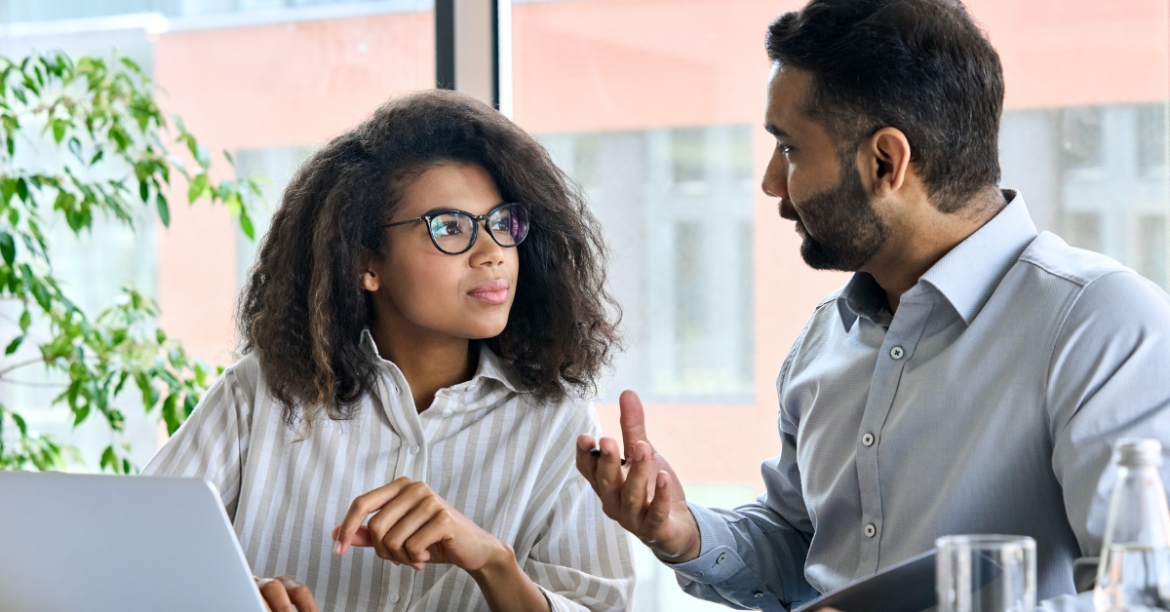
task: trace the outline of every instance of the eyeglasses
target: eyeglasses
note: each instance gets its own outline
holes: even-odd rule
[[[435,247],[443,253],[457,255],[469,251],[475,242],[478,234],[480,221],[486,221],[489,236],[500,246],[507,248],[516,246],[525,240],[529,227],[527,211],[521,204],[512,203],[500,205],[485,215],[475,215],[456,209],[433,211],[416,218],[384,225],[385,228],[423,221],[427,226],[431,240]]]

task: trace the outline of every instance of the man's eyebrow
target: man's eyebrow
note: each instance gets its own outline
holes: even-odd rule
[[[772,123],[765,123],[764,128],[767,132],[778,138],[790,138],[791,136],[786,132],[782,129],[776,125]]]

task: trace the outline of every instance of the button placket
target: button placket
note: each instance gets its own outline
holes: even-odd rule
[[[857,478],[861,496],[861,530],[864,537],[860,543],[859,572],[876,573],[879,556],[880,538],[876,537],[882,521],[881,487],[876,443],[895,399],[903,371],[909,361],[933,310],[933,305],[926,302],[908,301],[902,303],[887,331],[875,365],[869,394],[859,428],[860,447],[856,455]]]

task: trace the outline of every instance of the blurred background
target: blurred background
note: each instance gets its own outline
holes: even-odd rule
[[[762,490],[758,464],[779,451],[774,380],[790,346],[820,299],[847,281],[847,275],[812,271],[799,258],[799,238],[757,188],[774,142],[761,128],[768,64],[762,44],[770,20],[803,4],[801,0],[513,0],[511,8],[511,113],[516,122],[539,137],[557,162],[586,189],[614,252],[609,283],[623,305],[627,350],[605,382],[600,412],[607,432],[617,433],[616,393],[633,387],[646,399],[650,437],[678,470],[694,502],[728,507],[749,501]],[[12,58],[59,47],[73,55],[108,55],[115,48],[138,61],[155,79],[164,111],[177,113],[211,150],[232,152],[238,175],[266,175],[266,209],[255,214],[258,235],[293,171],[317,146],[354,125],[390,96],[435,85],[435,20],[433,3],[422,0],[0,0],[0,54]],[[1164,287],[1170,283],[1170,197],[1167,146],[1167,97],[1170,90],[1170,9],[1166,0],[968,0],[967,6],[988,33],[1004,64],[1007,94],[1000,143],[1005,187],[1020,189],[1040,229],[1055,232],[1072,244],[1112,256]],[[112,223],[79,240],[63,230],[50,233],[56,265],[79,302],[108,303],[120,285],[129,281],[161,303],[163,328],[211,364],[227,365],[234,359],[233,307],[256,250],[221,207],[176,205],[169,230],[152,221],[135,234]],[[109,444],[108,426],[94,418],[73,431],[64,407],[45,409],[54,393],[34,385],[2,385],[0,400],[28,416],[31,430],[55,435],[86,451]],[[667,572],[640,550],[638,612],[722,609],[685,597]],[[145,465],[164,439],[157,421],[130,407],[128,432],[137,465]]]

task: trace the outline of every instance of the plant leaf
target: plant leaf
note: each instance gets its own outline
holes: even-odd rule
[[[2,255],[5,262],[10,266],[12,266],[15,260],[15,243],[12,235],[6,231],[0,230],[0,255]]]

